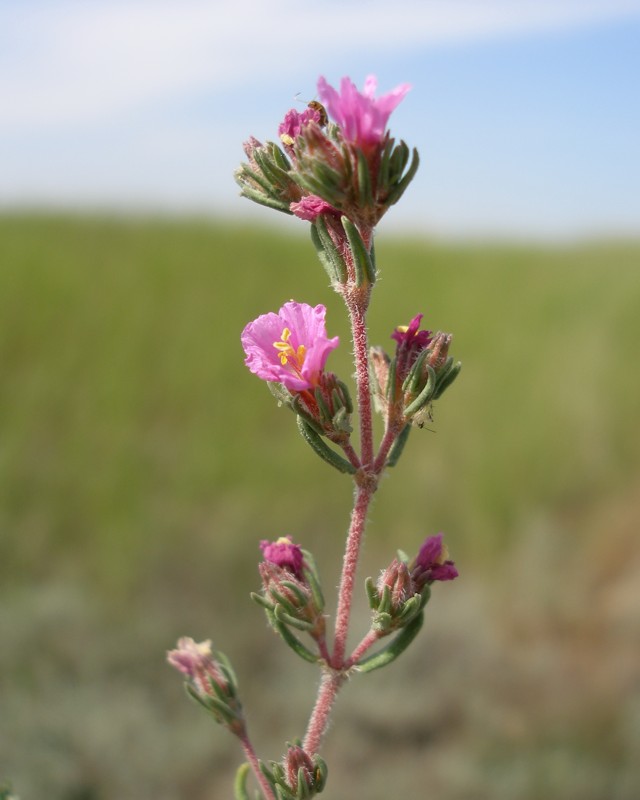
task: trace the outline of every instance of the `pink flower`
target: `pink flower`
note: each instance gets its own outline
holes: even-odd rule
[[[298,202],[291,202],[290,209],[298,218],[312,222],[320,215],[326,213],[333,213],[337,215],[340,214],[335,208],[321,198],[316,195],[307,195]]]
[[[288,570],[298,578],[302,578],[302,568],[304,559],[302,551],[299,545],[294,544],[290,536],[286,537],[281,537],[274,542],[263,540],[259,543],[265,560],[271,563]]]
[[[339,126],[345,139],[363,148],[380,143],[384,139],[388,117],[411,88],[409,84],[402,84],[389,93],[376,99],[374,96],[377,86],[376,76],[370,75],[365,80],[364,92],[360,93],[353,82],[347,77],[342,78],[339,93],[327,83],[324,77],[319,78],[317,86],[321,101],[326,107],[329,114]]]
[[[167,662],[174,667],[188,678],[202,695],[213,694],[210,684],[211,680],[221,687],[225,687],[225,680],[213,656],[211,648],[211,639],[198,643],[189,637],[183,637],[178,640],[177,648],[167,653]]]
[[[400,326],[395,329],[391,336],[397,343],[396,358],[396,372],[398,379],[403,380],[422,351],[426,349],[431,343],[431,330],[420,330],[420,326],[423,315],[418,313],[411,321],[408,326]]]
[[[282,383],[289,391],[299,392],[314,388],[318,383],[329,353],[339,345],[339,337],[327,338],[325,323],[326,308],[322,305],[312,306],[291,301],[282,306],[277,314],[272,312],[261,316],[246,326],[241,335],[242,345],[246,355],[245,363],[250,370],[263,380]]]
[[[278,135],[282,142],[288,147],[292,147],[296,139],[300,134],[301,130],[310,122],[320,123],[321,118],[319,112],[311,107],[307,107],[301,114],[293,108],[287,112],[282,123],[278,126]]]
[[[443,544],[443,533],[428,537],[422,545],[416,558],[412,565],[411,575],[419,590],[426,584],[436,581],[446,581],[455,579],[459,574],[453,561],[449,559],[448,549]]]

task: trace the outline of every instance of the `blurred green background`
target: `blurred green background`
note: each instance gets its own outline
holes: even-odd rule
[[[315,458],[296,432],[293,414],[277,408],[266,387],[245,369],[238,335],[247,321],[292,299],[328,305],[328,333],[342,338],[329,366],[346,380],[352,373],[345,316],[305,236],[200,220],[4,214],[0,219],[0,593],[0,782],[10,778],[22,800],[164,800],[230,798],[232,777],[241,757],[236,744],[183,696],[179,680],[163,660],[179,635],[210,638],[235,662],[254,739],[263,758],[279,758],[286,740],[303,734],[319,676],[284,649],[247,596],[257,585],[258,540],[288,533],[315,553],[329,597],[336,585],[351,499],[351,482]],[[391,668],[355,679],[343,690],[325,748],[330,774],[326,797],[338,800],[422,797],[446,800],[636,800],[640,795],[640,467],[638,343],[640,339],[640,243],[616,241],[554,246],[445,244],[383,235],[376,242],[381,275],[370,310],[371,341],[391,349],[390,331],[422,310],[428,327],[454,332],[453,354],[464,363],[460,379],[436,406],[433,430],[413,431],[401,463],[388,475],[374,504],[359,583],[388,564],[398,547],[413,553],[426,535],[443,530],[462,577],[437,587],[419,641]],[[367,627],[363,590],[352,627],[354,641]]]

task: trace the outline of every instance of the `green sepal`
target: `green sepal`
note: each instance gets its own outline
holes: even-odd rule
[[[404,551],[400,549],[397,549],[396,554],[397,552],[397,557],[400,562],[405,564],[408,565],[409,563],[409,558],[408,554]]]
[[[306,569],[303,568],[303,572],[311,591],[315,607],[320,611],[324,610],[325,601],[321,587],[317,566],[313,557],[309,551],[302,549]]]
[[[428,350],[424,349],[420,354],[414,363],[410,371],[402,384],[402,388],[403,392],[415,392],[423,378],[423,365],[429,354]]]
[[[387,378],[387,384],[385,388],[385,391],[388,402],[391,404],[395,402],[396,382],[396,360],[394,359],[389,362],[389,370]]]
[[[427,365],[428,379],[424,387],[420,393],[404,410],[404,416],[407,418],[418,412],[422,408],[432,399],[432,396],[435,389],[436,377],[433,368]]]
[[[266,153],[258,147],[253,151],[253,156],[255,160],[266,179],[270,182],[272,186],[283,187],[287,185],[291,186],[293,182],[288,172],[275,164],[272,157],[272,153]]]
[[[240,194],[257,203],[265,206],[288,214],[292,214],[287,203],[262,193],[257,190],[243,184]]]
[[[326,762],[318,754],[314,758],[314,765],[316,769],[316,779],[317,791],[318,793],[322,792],[326,785],[328,774],[328,768]]]
[[[357,170],[358,182],[359,208],[363,209],[372,208],[374,204],[372,191],[371,180],[367,159],[362,151],[357,149]]]
[[[331,422],[331,414],[330,410],[325,401],[322,395],[320,387],[317,387],[314,393],[314,397],[318,406],[319,411],[322,417],[325,422]]]
[[[394,618],[389,612],[377,612],[374,617],[372,627],[377,633],[384,634],[388,633],[394,626]]]
[[[379,601],[378,608],[378,613],[388,613],[391,608],[391,590],[388,585],[384,585],[381,594]]]
[[[423,625],[424,615],[421,611],[384,649],[364,659],[355,666],[355,669],[360,672],[366,673],[385,666],[393,662],[411,643],[417,635]]]
[[[372,577],[368,577],[365,581],[365,587],[370,607],[373,611],[377,611],[379,604],[380,598],[374,581]]]
[[[297,612],[297,608],[282,594],[275,589],[271,588],[269,593],[276,602],[274,609],[275,614],[278,607],[282,608],[284,612],[290,615],[295,616]]]
[[[438,399],[443,393],[453,382],[457,378],[462,366],[461,362],[457,362],[440,378],[434,394],[434,399]]]
[[[341,216],[341,222],[347,236],[350,248],[353,255],[357,286],[363,286],[365,283],[374,284],[376,279],[376,271],[369,252],[363,241],[357,228],[346,216]]]
[[[297,776],[298,789],[296,793],[296,800],[308,800],[308,798],[312,796],[310,787],[306,784],[306,775],[304,767],[300,766],[298,771]]]
[[[235,800],[250,800],[250,799],[246,785],[247,780],[250,770],[250,765],[246,763],[241,764],[236,773],[234,784],[234,796]]]
[[[390,206],[396,203],[400,198],[414,177],[419,166],[419,155],[417,149],[414,148],[413,151],[411,163],[408,170],[402,179],[398,181],[387,197],[386,200],[386,204]]]
[[[214,714],[214,716],[219,715],[222,719],[216,719],[219,723],[231,725],[241,717],[229,707],[227,703],[215,697],[208,695],[206,700],[198,695],[189,684],[185,684],[185,688],[188,695],[210,712]]]
[[[384,148],[380,161],[380,166],[378,172],[378,179],[377,184],[379,188],[386,187],[389,181],[390,163],[391,155],[394,149],[395,140],[391,138],[387,135]]]
[[[397,463],[402,453],[408,439],[411,429],[410,425],[406,424],[400,433],[396,438],[389,452],[386,463],[387,467],[394,467]]]
[[[298,428],[302,436],[315,452],[324,460],[339,471],[343,473],[353,474],[357,471],[355,467],[328,446],[299,413],[297,419]]]
[[[292,400],[292,396],[291,394],[282,383],[267,381],[267,386],[272,395],[276,398],[279,406],[284,405],[291,407]]]
[[[255,592],[250,592],[250,598],[259,605],[266,610],[273,613],[275,606],[275,604],[271,602],[263,595],[259,593]]]
[[[348,276],[346,263],[336,247],[330,235],[323,215],[319,215],[311,226],[312,241],[332,282],[336,281],[340,284],[345,284]],[[322,259],[322,254],[326,260],[326,264]]]
[[[318,435],[323,436],[325,433],[324,429],[320,423],[312,416],[306,408],[303,402],[301,394],[297,394],[292,397],[291,406],[292,410],[309,425],[310,428],[315,431]]]
[[[353,413],[353,403],[351,397],[350,392],[346,384],[340,380],[336,378],[336,382],[342,393],[342,400],[347,413],[349,414]]]
[[[307,597],[297,584],[292,581],[282,580],[279,585],[283,586],[293,592],[296,596],[298,600],[300,605],[305,604],[308,599]]]
[[[295,628],[303,632],[309,632],[313,630],[314,626],[313,624],[305,620],[303,620],[290,614],[279,604],[277,604],[274,610],[274,616],[277,621]]]
[[[271,769],[262,760],[258,760],[259,769],[262,773],[272,785],[276,783],[276,779]],[[272,767],[274,766],[274,762],[272,762]]]
[[[418,613],[421,611],[424,605],[422,596],[420,594],[416,594],[404,603],[402,609],[396,618],[397,621],[405,625]]]
[[[290,632],[288,628],[273,615],[272,618],[272,624],[274,628],[279,634],[287,645],[299,656],[303,659],[311,663],[316,664],[320,662],[319,656],[313,653],[304,645],[299,640],[295,635]]]

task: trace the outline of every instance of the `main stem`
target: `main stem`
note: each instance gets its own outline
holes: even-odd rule
[[[374,455],[372,409],[368,362],[368,342],[366,320],[369,292],[368,287],[362,293],[358,290],[346,298],[353,338],[357,388],[357,400],[360,424],[361,453],[360,458],[361,468],[356,477],[355,498],[346,545],[339,589],[333,655],[323,676],[315,705],[310,718],[304,745],[306,752],[316,753],[329,724],[330,714],[339,689],[346,678],[345,655],[356,571],[370,503],[376,488],[377,477],[373,472]]]

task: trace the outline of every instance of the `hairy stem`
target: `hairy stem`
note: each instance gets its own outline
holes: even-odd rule
[[[313,755],[318,752],[322,739],[328,727],[330,714],[338,692],[346,677],[344,673],[326,669],[323,674],[316,702],[308,724],[307,732],[302,746],[306,752]]]
[[[277,800],[266,777],[261,771],[255,751],[246,731],[241,737],[239,737],[247,760],[250,765],[255,777],[261,788],[266,800]]]
[[[373,495],[373,489],[367,485],[357,487],[355,504],[352,513],[344,558],[338,598],[338,606],[336,616],[334,650],[331,664],[336,669],[341,669],[343,665],[350,617],[355,577],[360,549],[365,527],[367,511]]]
[[[345,663],[346,668],[353,666],[365,653],[373,645],[380,639],[380,634],[374,630],[370,630],[355,649]]]

